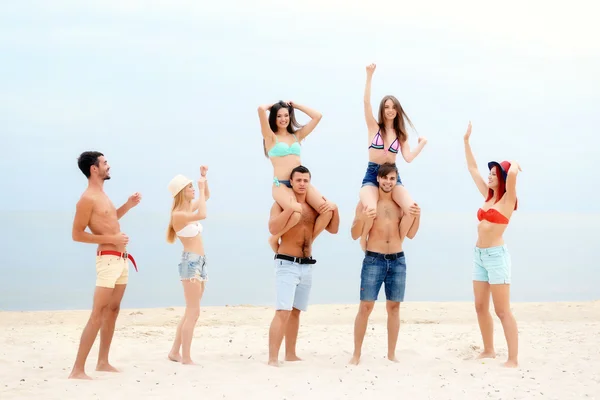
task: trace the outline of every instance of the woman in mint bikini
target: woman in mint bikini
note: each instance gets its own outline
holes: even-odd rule
[[[274,170],[272,193],[273,199],[284,211],[291,215],[282,232],[271,232],[269,243],[274,252],[277,253],[280,237],[300,221],[301,206],[297,201],[291,188],[290,177],[291,171],[301,164],[300,154],[301,150],[300,142],[306,138],[316,127],[322,116],[319,112],[296,103],[279,101],[278,103],[263,105],[259,106],[258,111],[263,139],[263,145],[265,156],[271,160]],[[332,218],[335,204],[326,200],[312,184],[307,193],[306,202],[320,214],[315,223],[313,239],[323,231]],[[312,119],[303,127],[295,120],[294,109],[302,111]]]
[[[374,117],[370,100],[371,94],[371,82],[373,73],[376,67],[374,63],[366,67],[367,77],[364,95],[364,106],[365,118],[368,130],[369,156],[369,161],[366,173],[363,179],[359,195],[364,211],[368,215],[374,218],[378,200],[378,192],[377,173],[380,165],[386,163],[395,163],[399,151],[406,162],[410,163],[418,156],[427,142],[425,138],[419,137],[417,146],[414,151],[411,151],[405,126],[405,119],[412,126],[411,122],[395,97],[390,95],[386,96],[381,100],[378,113],[378,121]],[[402,218],[415,218],[407,212],[414,203],[411,196],[403,185],[399,173],[396,185],[392,193],[392,198],[407,214]],[[365,223],[360,242],[362,250],[366,250],[366,242],[368,234],[373,224],[372,218]]]
[[[469,172],[484,200],[484,205],[477,211],[478,225],[478,236],[473,258],[473,284],[475,307],[484,347],[478,358],[496,358],[493,342],[493,320],[489,310],[490,293],[493,300],[494,309],[502,324],[508,348],[508,360],[503,364],[507,367],[518,367],[518,330],[516,321],[510,308],[511,258],[504,241],[503,236],[513,212],[517,209],[516,180],[520,167],[516,161],[499,163],[494,161],[488,163],[489,173],[487,183],[480,174],[469,143],[472,128],[470,122],[464,137],[465,155]]]

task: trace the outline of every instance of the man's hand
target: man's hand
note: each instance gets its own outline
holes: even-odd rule
[[[319,214],[323,214],[330,211],[334,211],[337,207],[338,206],[334,203],[330,201],[329,201],[324,197],[322,197],[325,202],[318,210]]]
[[[409,214],[415,217],[419,216],[421,211],[420,207],[416,204],[418,203],[413,203],[413,205],[411,205],[408,211]]]
[[[200,168],[200,173],[201,177],[206,177],[207,171],[208,171],[208,167],[203,165]]]
[[[140,203],[142,195],[138,192],[137,192],[135,193],[129,197],[127,202],[129,207],[130,208],[134,207]]]
[[[123,247],[127,245],[129,240],[128,236],[121,232],[119,233],[114,235],[111,239],[112,244]]]
[[[376,209],[372,208],[368,208],[367,206],[364,206],[361,211],[360,216],[361,220],[365,221],[369,219],[374,219],[376,216]]]

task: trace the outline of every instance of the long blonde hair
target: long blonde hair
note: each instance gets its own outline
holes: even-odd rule
[[[171,210],[171,214],[168,226],[166,238],[167,242],[171,244],[175,242],[176,234],[175,229],[174,231],[172,220],[173,220],[172,213],[177,209],[181,208],[184,203],[186,202],[185,197],[185,188],[174,197],[172,206]]]

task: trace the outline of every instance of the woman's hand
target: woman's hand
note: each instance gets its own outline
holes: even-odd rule
[[[372,76],[376,68],[376,64],[372,63],[373,64],[369,64],[366,68],[366,71],[368,76]]]
[[[467,142],[468,142],[471,134],[472,129],[472,125],[470,120],[466,132],[464,136],[464,141]]]
[[[206,177],[207,171],[208,171],[208,167],[203,165],[200,168],[200,174],[202,177]]]

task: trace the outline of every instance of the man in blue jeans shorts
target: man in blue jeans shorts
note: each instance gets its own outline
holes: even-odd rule
[[[312,257],[312,244],[319,232],[315,232],[315,224],[319,213],[306,202],[306,193],[310,186],[311,175],[309,170],[303,166],[298,166],[292,170],[290,179],[293,192],[302,209],[300,215],[296,216],[300,221],[282,235],[277,254],[275,256],[276,304],[276,312],[269,329],[269,357],[268,364],[272,366],[279,366],[278,355],[284,336],[286,341],[285,352],[285,361],[297,361],[301,359],[296,355],[296,341],[298,333],[300,312],[307,310],[309,295],[312,283],[312,273],[313,265],[317,262]],[[291,208],[284,210],[275,202],[271,210],[269,224],[270,233],[274,235],[282,231],[290,219],[297,213]],[[332,234],[337,234],[339,226],[339,214],[335,204],[328,202],[329,206],[320,214],[323,215],[331,211],[328,224],[325,229]]]
[[[401,209],[392,198],[392,191],[397,181],[398,171],[396,165],[392,163],[381,164],[378,172],[377,179],[379,186],[379,198],[376,210],[368,215],[359,201],[351,230],[353,241],[360,237],[365,223],[368,219],[373,219],[373,224],[368,234],[365,255],[362,265],[361,276],[360,303],[359,310],[355,320],[354,333],[354,352],[350,364],[357,365],[360,361],[362,345],[366,331],[368,320],[381,287],[385,282],[386,307],[388,315],[388,360],[397,362],[395,351],[400,325],[399,310],[400,304],[404,299],[406,275],[406,264],[402,245],[405,237],[413,239],[418,230],[420,221],[420,208],[416,203],[407,211],[416,218],[402,218],[406,211]]]

